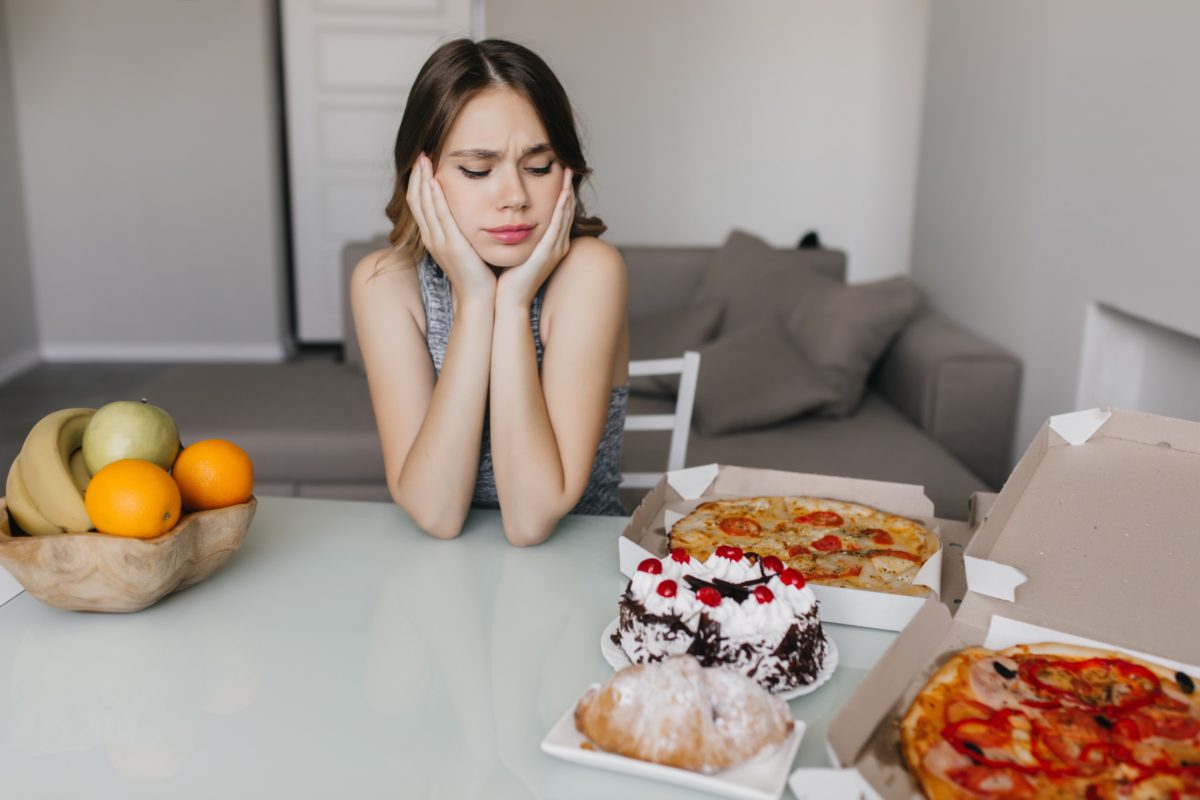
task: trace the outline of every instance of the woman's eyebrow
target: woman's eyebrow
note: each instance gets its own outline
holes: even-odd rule
[[[502,155],[497,151],[479,148],[470,148],[468,149],[457,150],[448,154],[448,157],[469,157],[487,160],[492,160],[497,159]],[[522,153],[522,157],[552,150],[550,143],[540,143],[527,147]]]

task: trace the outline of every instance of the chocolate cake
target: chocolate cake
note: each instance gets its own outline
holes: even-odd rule
[[[724,666],[752,678],[772,692],[784,693],[812,683],[821,671],[828,645],[818,617],[816,598],[798,571],[785,568],[778,558],[769,557],[754,561],[736,547],[722,546],[703,564],[679,548],[663,559],[653,558],[643,560],[620,600],[618,628],[611,638],[634,663],[652,663],[685,652],[696,657],[703,666]]]

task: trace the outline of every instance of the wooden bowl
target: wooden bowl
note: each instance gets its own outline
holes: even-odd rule
[[[255,497],[245,503],[220,509],[185,514],[171,531],[152,539],[140,539],[89,532],[76,532],[39,536],[12,536],[5,498],[0,498],[0,562],[30,594],[53,607],[78,611],[129,612],[144,609],[170,593],[194,585],[225,563],[241,544],[257,509]]]

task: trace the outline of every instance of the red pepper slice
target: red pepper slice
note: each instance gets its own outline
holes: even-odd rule
[[[1021,660],[1019,664],[1019,675],[1024,681],[1044,693],[1062,697],[1102,712],[1114,713],[1131,711],[1154,702],[1161,695],[1161,686],[1156,675],[1148,669],[1121,659],[1095,658],[1073,661],[1035,657]]]
[[[819,527],[838,527],[844,525],[844,520],[839,514],[829,511],[817,511],[794,518],[794,522]]]
[[[996,710],[976,700],[958,699],[951,702],[947,707],[945,713],[945,722],[954,723],[967,719],[977,719],[988,720]]]
[[[838,536],[829,534],[813,542],[811,547],[816,550],[828,552],[842,549],[842,543]]]
[[[1013,730],[1011,718],[1024,716],[1009,707],[993,713],[988,719],[967,718],[943,727],[942,735],[956,751],[972,759],[975,763],[993,767],[1012,769],[1027,773],[1035,773],[1039,771],[1038,766],[1026,765],[1004,758],[996,758],[989,755],[986,750],[1006,748],[1011,744]]]
[[[975,797],[990,798],[1005,798],[1005,800],[1026,800],[1036,797],[1036,788],[1018,771],[1013,769],[989,767],[978,765],[973,765],[953,772],[948,775],[954,782],[966,789]]]
[[[1115,737],[1133,742],[1138,742],[1154,734],[1154,726],[1152,721],[1139,713],[1132,713],[1115,721],[1113,728],[1113,733]]]
[[[757,536],[761,534],[762,530],[761,526],[752,519],[745,517],[738,516],[723,518],[718,524],[721,530],[729,535],[752,536]]]

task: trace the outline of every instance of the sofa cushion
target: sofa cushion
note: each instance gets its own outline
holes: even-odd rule
[[[836,399],[837,395],[824,381],[820,371],[792,342],[784,325],[775,318],[768,317],[724,336],[700,348],[701,361],[693,412],[696,428],[709,436],[769,425],[791,418]]]
[[[256,482],[356,483],[386,483],[380,440],[377,433],[366,378],[348,366],[322,359],[273,364],[190,364],[171,367],[139,388],[139,396],[169,412],[176,420],[184,444],[211,437],[227,438],[243,447],[254,461]]]
[[[716,253],[708,271],[692,296],[691,305],[707,302],[722,302],[725,309],[721,332],[733,331],[757,321],[767,314],[786,319],[803,295],[814,285],[828,281],[839,282],[845,268],[845,255],[841,251],[821,249],[791,250],[777,249],[761,239],[743,231],[734,230]]]
[[[921,293],[908,278],[897,278],[850,286],[825,280],[802,295],[787,324],[795,342],[822,371],[828,384],[836,391],[836,398],[822,406],[821,412],[831,416],[844,416],[853,412],[860,400],[869,373],[890,342],[913,315],[920,304]]]
[[[708,301],[694,307],[664,312],[629,321],[630,360],[678,358],[687,350],[697,350],[716,335],[721,319],[722,304]],[[679,375],[637,376],[631,379],[631,391],[654,395],[673,396],[678,392]]]
[[[975,491],[992,491],[989,486],[872,390],[866,394],[856,414],[849,418],[802,417],[773,427],[712,437],[692,430],[686,457],[686,466],[716,463],[870,479],[922,485],[935,505],[937,516],[964,520],[969,496]],[[662,471],[666,464],[669,432],[650,431],[626,433],[621,463],[623,471]],[[629,413],[670,414],[674,404],[667,399],[630,396]],[[638,492],[622,490],[622,499],[630,510],[636,506]]]

